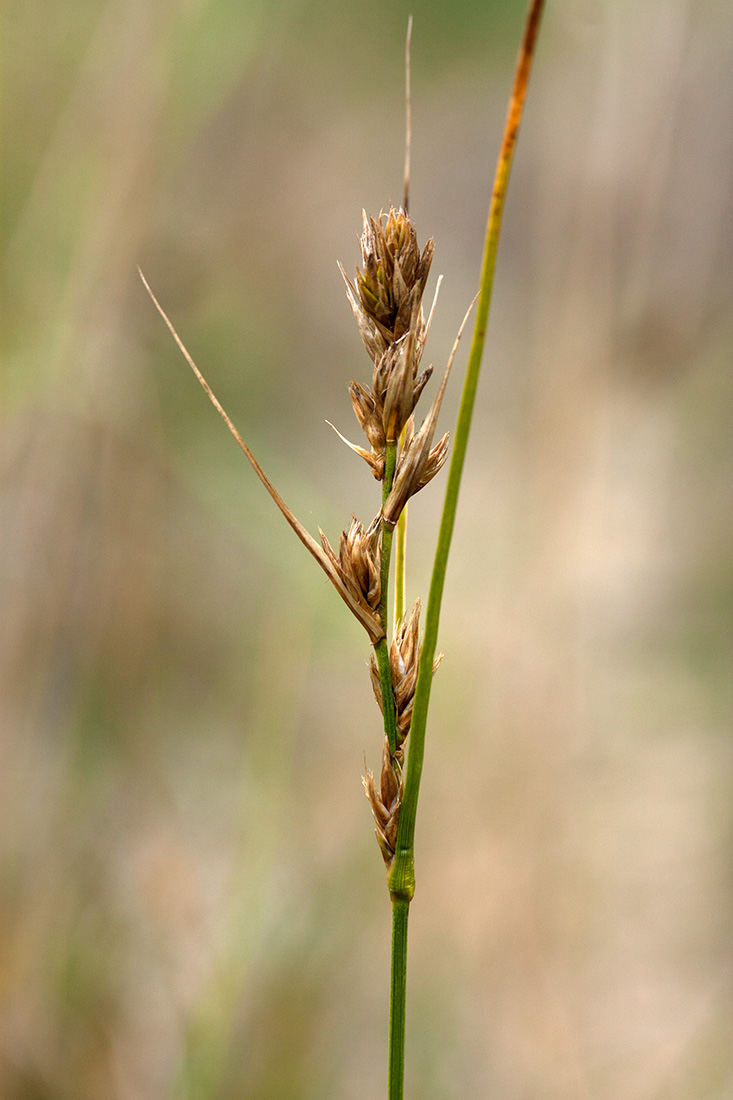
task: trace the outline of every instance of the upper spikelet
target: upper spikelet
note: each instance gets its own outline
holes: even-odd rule
[[[421,253],[418,245],[416,231],[408,213],[391,207],[388,215],[380,214],[378,219],[370,218],[363,212],[363,231],[360,240],[363,267],[357,268],[355,284],[347,283],[352,290],[361,319],[360,330],[369,354],[375,363],[383,352],[406,336],[412,326],[415,307],[420,307],[433,257],[434,246],[431,238]],[[417,335],[424,336],[424,322],[420,314]]]
[[[368,460],[378,478],[385,445],[396,442],[430,375],[431,368],[418,376],[418,368],[424,349],[427,332],[422,306],[422,300],[432,261],[434,248],[432,238],[420,252],[415,229],[407,213],[391,208],[388,214],[375,219],[363,214],[363,231],[360,240],[362,262],[353,283],[341,267],[351,305],[366,349],[373,363],[372,393],[352,382],[351,396],[357,418],[371,445],[373,458]]]

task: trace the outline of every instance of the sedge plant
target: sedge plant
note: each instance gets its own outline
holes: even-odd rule
[[[226,413],[140,272],[144,284],[179,348],[279,510],[366,631],[372,649],[370,668],[373,690],[382,715],[384,733],[378,778],[369,769],[362,780],[374,819],[376,836],[385,865],[392,917],[388,1085],[388,1100],[403,1100],[408,916],[415,889],[414,837],[432,678],[442,658],[436,656],[441,603],[485,339],[504,203],[544,1],[530,0],[494,179],[477,294],[461,326],[435,397],[418,429],[414,410],[432,374],[432,367],[420,369],[433,311],[425,319],[423,298],[435,249],[431,238],[421,250],[409,212],[410,110],[409,84],[410,28],[407,39],[407,132],[403,205],[375,218],[363,214],[360,264],[352,281],[341,266],[349,302],[372,367],[371,384],[350,381],[350,398],[366,447],[341,439],[364,460],[381,487],[376,515],[366,527],[354,517],[334,549],[321,529],[317,541],[291,512]],[[453,442],[422,637],[420,633],[420,600],[408,611],[404,603],[407,501],[434,480],[449,456],[448,433],[434,443],[437,420],[461,335],[474,304],[476,315]],[[394,556],[394,594],[389,593]]]

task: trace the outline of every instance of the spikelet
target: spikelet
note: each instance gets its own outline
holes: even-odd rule
[[[383,523],[389,528],[394,527],[408,499],[428,483],[444,464],[447,454],[448,435],[444,435],[434,448],[432,443],[438,416],[453,363],[463,331],[476,299],[474,299],[462,322],[452,348],[446,368],[437,393],[426,417],[417,434],[413,435],[414,425],[410,426],[408,422],[400,459],[393,484],[382,511]]]
[[[375,785],[373,773],[367,769],[362,781],[366,794],[371,806],[376,828],[375,832],[388,872],[391,867],[394,858],[399,816],[403,792],[403,780],[391,758],[388,743],[385,736],[383,749],[379,788]]]
[[[339,264],[346,285],[347,295],[366,349],[374,365],[371,393],[354,381],[350,388],[356,416],[370,443],[375,460],[370,462],[376,475],[386,444],[396,442],[430,375],[430,370],[417,374],[427,335],[422,306],[422,300],[435,248],[430,239],[421,254],[414,225],[405,211],[391,208],[388,214],[375,219],[363,214],[363,232],[361,237],[362,269],[357,268],[355,282],[351,281]]]
[[[403,442],[397,462],[396,473],[391,490],[383,508],[383,519],[386,526],[394,527],[407,501],[429,483],[442,467],[447,459],[449,434],[445,434],[433,448],[432,442],[437,414],[434,403],[435,417],[432,412],[426,419],[417,434],[414,433],[414,422],[411,417],[407,423]]]
[[[353,515],[352,521],[347,531],[342,532],[339,541],[339,554],[335,553],[323,531],[319,528],[322,546],[329,561],[356,605],[363,607],[366,612],[375,613],[379,610],[381,592],[380,547],[381,516],[377,516],[366,530]]]
[[[409,216],[404,210],[391,207],[388,216],[381,213],[378,219],[370,218],[363,211],[363,230],[360,242],[362,257],[362,270],[357,269],[355,284],[346,279],[350,299],[368,352],[374,363],[387,348],[401,340],[415,324],[415,306],[420,307],[432,262],[434,246],[430,238],[421,254],[417,241],[417,233]],[[424,343],[424,321],[419,313],[419,355]]]
[[[404,753],[404,743],[409,733],[412,716],[419,666],[420,651],[419,630],[420,600],[417,599],[408,617],[401,619],[396,628],[389,653],[397,723],[397,740],[395,756],[397,763],[401,764]],[[370,660],[371,681],[375,697],[381,710],[383,706],[379,671],[373,655]],[[442,654],[435,659],[433,666],[433,675],[437,669],[442,659]]]

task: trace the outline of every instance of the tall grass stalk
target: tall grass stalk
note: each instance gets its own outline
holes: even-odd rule
[[[478,292],[475,323],[462,392],[435,555],[422,643],[419,639],[420,600],[408,612],[405,602],[407,501],[434,478],[448,458],[448,435],[432,444],[438,415],[467,315],[462,323],[433,404],[418,430],[412,414],[433,369],[418,372],[433,313],[425,320],[421,303],[434,252],[431,239],[421,252],[409,213],[410,114],[409,78],[411,20],[406,44],[407,130],[403,207],[373,219],[364,214],[361,266],[353,283],[342,269],[349,301],[373,369],[371,388],[352,380],[349,388],[355,414],[369,449],[344,441],[365,461],[381,486],[381,507],[366,529],[354,518],[334,550],[321,530],[319,543],[293,515],[226,414],[142,275],[143,283],[193,371],[281,513],[367,632],[374,652],[371,663],[372,685],[383,716],[384,733],[381,769],[377,780],[369,770],[363,779],[386,869],[393,914],[391,964],[388,1072],[388,1099],[403,1098],[408,916],[415,888],[414,837],[432,678],[440,661],[436,654],[441,603],[485,339],[503,209],[544,0],[531,0],[519,53],[491,199]],[[396,561],[393,616],[389,615],[391,563],[394,540]]]
[[[496,170],[486,230],[475,322],[457,421],[431,581],[410,732],[410,742],[393,868],[389,876],[389,886],[393,907],[393,933],[390,1032],[389,1100],[403,1100],[407,934],[409,906],[415,890],[414,841],[419,790],[423,764],[425,736],[444,584],[479,376],[483,355],[505,199],[528,85],[544,0],[532,0],[525,22]]]

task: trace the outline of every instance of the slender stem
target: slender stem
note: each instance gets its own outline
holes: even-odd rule
[[[388,598],[391,552],[393,536],[393,528],[387,528],[383,523],[381,538],[381,561],[380,565],[381,581],[380,614],[383,628],[386,634],[388,619]],[[385,455],[385,469],[383,481],[382,503],[384,506],[392,487],[396,467],[397,451],[397,443],[387,444]]]
[[[391,973],[390,1028],[388,1083],[388,1100],[403,1100],[405,1023],[407,946],[409,901],[401,899],[393,899],[393,906]]]
[[[396,750],[397,731],[395,703],[387,640],[383,638],[373,647],[379,671],[383,710],[385,734],[389,745],[390,753],[393,757]]]
[[[407,931],[410,899],[392,895],[393,917],[390,989],[388,1088],[388,1100],[403,1100],[406,993]],[[391,756],[394,757],[397,742],[396,709],[387,641],[385,636],[375,647],[375,655],[379,668],[385,731]],[[393,529],[382,526],[380,571],[381,578],[380,616],[383,629],[387,631],[390,564]],[[395,623],[400,606],[404,604],[404,524],[401,516],[402,540],[398,531],[397,578],[395,604]],[[386,502],[392,487],[396,467],[397,443],[386,447],[382,503]]]
[[[406,538],[408,505],[405,505],[399,517],[397,528],[397,536],[395,552],[395,591],[394,622],[395,626],[404,618],[406,602]]]
[[[399,623],[404,617],[406,604],[406,539],[408,506],[406,502],[400,514],[396,530],[397,534],[395,552],[395,591],[393,620],[395,629]],[[404,448],[407,428],[403,428],[400,441],[400,449]],[[409,41],[411,32],[412,20],[411,15],[408,22],[408,44],[407,49],[409,58]]]
[[[386,633],[388,621],[388,594],[390,571],[391,552],[393,539],[394,529],[383,524],[381,538],[381,564],[380,568],[381,578],[380,615],[383,628]]]
[[[392,756],[396,750],[396,712],[387,638],[383,637],[374,647],[379,670],[385,731]],[[382,525],[381,541],[380,575],[381,579],[380,616],[382,627],[386,636],[388,617],[390,564],[393,530]],[[385,456],[385,469],[382,496],[382,504],[386,501],[393,483],[396,465],[397,447],[396,443],[387,445]]]
[[[398,830],[395,858],[389,881],[392,896],[404,896],[414,889],[414,834],[420,781],[424,754],[424,743],[443,588],[454,524],[461,479],[484,345],[505,196],[524,103],[544,0],[531,0],[518,57],[502,143],[498,159],[487,225],[476,319],[456,429],[429,595],[410,733],[404,792]]]

